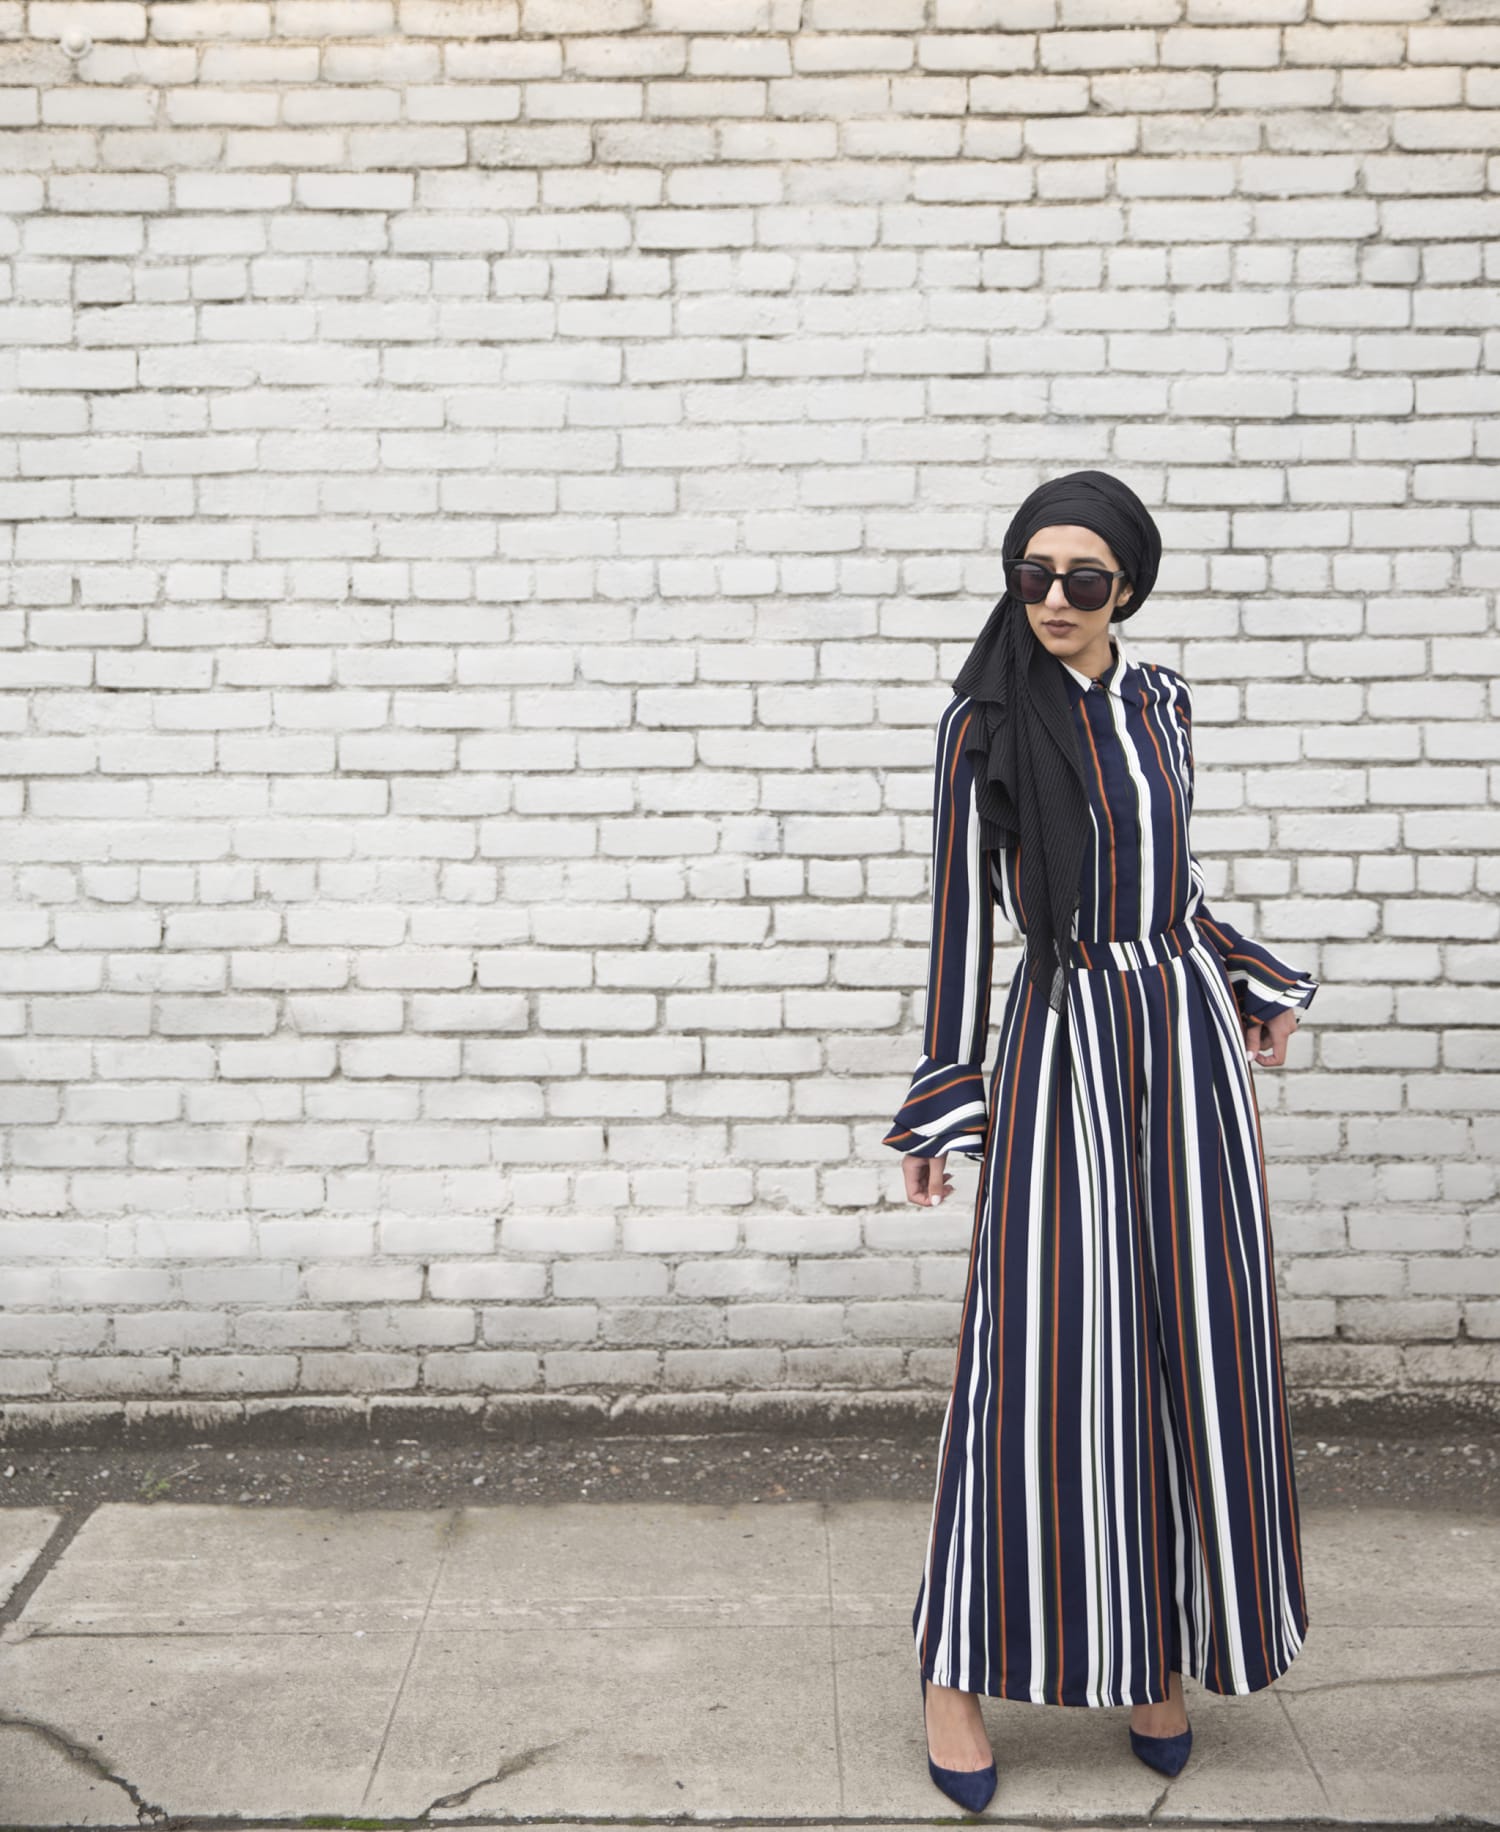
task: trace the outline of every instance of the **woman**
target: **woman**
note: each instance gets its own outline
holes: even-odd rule
[[[1020,505],[1001,546],[1007,588],[959,673],[936,734],[931,942],[923,1055],[886,1143],[901,1152],[908,1200],[935,1207],[952,1191],[947,1154],[978,1156],[981,1166],[955,1373],[942,1432],[931,1526],[913,1620],[934,1781],[971,1812],[987,1804],[997,1780],[977,1695],[1065,1705],[1132,1706],[1131,1748],[1154,1767],[1175,1775],[1191,1746],[1180,1674],[1223,1694],[1267,1686],[1293,1659],[1307,1632],[1295,1474],[1283,1379],[1262,1144],[1249,1061],[1276,1066],[1317,983],[1211,914],[1187,832],[1193,789],[1192,694],[1173,669],[1134,660],[1111,630],[1140,607],[1156,581],[1161,536],[1139,497],[1113,476],[1089,469],[1045,482]],[[1026,939],[1002,1018],[988,1102],[984,1075],[995,903]]]

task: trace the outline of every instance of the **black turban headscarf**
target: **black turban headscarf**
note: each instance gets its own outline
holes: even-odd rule
[[[1033,633],[1025,604],[1006,589],[953,682],[954,691],[976,702],[963,744],[973,766],[982,845],[999,849],[1018,840],[1025,865],[1026,964],[1032,983],[1045,984],[1051,1008],[1061,1008],[1089,819],[1082,758],[1061,666]],[[1140,607],[1155,583],[1161,554],[1160,531],[1138,495],[1124,483],[1102,470],[1079,470],[1044,482],[1021,502],[1002,540],[1002,565],[1020,558],[1035,531],[1054,525],[1085,525],[1107,540],[1132,590],[1110,621],[1122,621]]]

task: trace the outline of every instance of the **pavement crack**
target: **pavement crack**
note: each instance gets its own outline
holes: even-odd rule
[[[843,1815],[846,1803],[846,1778],[839,1690],[839,1655],[836,1599],[834,1589],[834,1552],[830,1510],[825,1502],[819,1505],[823,1531],[829,1630],[829,1654],[832,1690],[832,1724],[837,1768],[839,1816]],[[925,1720],[925,1687],[924,1683],[923,1706]]]
[[[138,1825],[168,1826],[171,1817],[164,1808],[145,1800],[134,1784],[126,1777],[110,1769],[96,1752],[45,1721],[0,1711],[0,1728],[17,1729],[37,1736],[64,1755],[68,1760],[94,1777],[122,1790],[135,1806]]]
[[[545,1743],[527,1747],[503,1763],[492,1773],[455,1792],[435,1798],[418,1816],[418,1823],[427,1820],[430,1814],[439,1809],[466,1805],[477,1791],[487,1786],[504,1781],[534,1766],[554,1750],[561,1747],[561,1743]]]
[[[422,1642],[422,1635],[431,1614],[433,1600],[438,1590],[459,1522],[459,1510],[450,1509],[444,1522],[440,1549],[421,1617],[412,1636],[410,1649],[390,1706],[360,1804],[362,1809],[367,1803],[376,1784],[394,1723]]]
[[[1317,1785],[1319,1793],[1330,1816],[1336,1815],[1336,1809],[1329,1795],[1321,1773],[1296,1724],[1285,1697],[1278,1692],[1274,1697],[1287,1727]]]
[[[1441,1672],[1418,1672],[1354,1677],[1304,1684],[1287,1690],[1293,1698],[1326,1691],[1416,1684],[1439,1684],[1500,1678],[1500,1668],[1468,1668]]]

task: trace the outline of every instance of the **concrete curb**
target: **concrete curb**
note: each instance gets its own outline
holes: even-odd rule
[[[651,1392],[634,1394],[462,1395],[15,1402],[0,1407],[0,1444],[79,1448],[184,1443],[359,1443],[406,1437],[432,1441],[480,1439],[519,1443],[589,1437],[746,1433],[818,1436],[924,1437],[940,1429],[947,1394],[932,1389],[869,1394],[820,1390],[676,1395]],[[1291,1395],[1294,1429],[1303,1433],[1408,1437],[1418,1433],[1500,1428],[1500,1389],[1484,1386],[1397,1393],[1331,1388],[1296,1390]]]
[[[938,1429],[946,1396],[928,1391],[869,1395],[797,1392],[672,1395],[658,1394],[450,1395],[16,1403],[0,1407],[0,1443],[78,1446],[171,1443],[188,1439],[248,1443],[356,1442],[393,1437],[526,1442],[582,1437],[754,1432],[898,1436]]]

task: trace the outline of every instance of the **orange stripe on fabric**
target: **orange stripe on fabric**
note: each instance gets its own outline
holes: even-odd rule
[[[1298,985],[1298,976],[1281,973],[1273,964],[1262,960],[1259,956],[1242,951],[1230,939],[1223,929],[1210,919],[1198,914],[1195,918],[1199,925],[1223,944],[1222,952],[1227,960],[1237,960],[1252,968],[1257,976],[1278,981],[1289,987]]]
[[[1210,935],[1223,942],[1225,951],[1231,951],[1233,946],[1224,930],[1211,919],[1200,914],[1196,918],[1201,927],[1208,931]]]
[[[965,1073],[959,1074],[935,1087],[921,1091],[913,1103],[903,1103],[920,1105],[928,1099],[956,1087],[973,1078],[976,1073],[982,1073],[976,1068]]]

